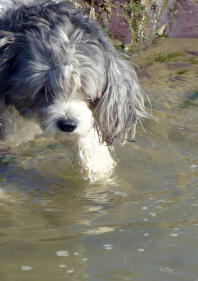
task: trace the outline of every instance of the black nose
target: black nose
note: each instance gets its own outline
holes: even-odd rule
[[[59,119],[57,122],[57,126],[61,131],[66,132],[72,132],[76,129],[77,125],[78,124],[74,123],[76,122],[70,119]]]

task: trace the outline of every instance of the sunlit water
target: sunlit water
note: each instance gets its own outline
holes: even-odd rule
[[[144,281],[194,281],[198,279],[198,124],[198,57],[196,52],[197,40],[165,40],[148,51],[144,51],[136,60],[142,70],[140,73],[141,81],[151,100],[156,121],[150,120],[144,123],[145,133],[139,125],[136,142],[115,149],[118,165],[114,178],[106,183],[91,185],[81,180],[75,167],[71,164],[70,155],[58,144],[51,140],[39,139],[1,156],[0,171],[0,247],[0,281],[60,281],[64,280],[117,281],[131,280]],[[163,55],[179,51],[178,55],[160,61]]]

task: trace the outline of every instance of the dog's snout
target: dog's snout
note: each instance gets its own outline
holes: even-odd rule
[[[76,122],[70,119],[59,119],[57,122],[57,126],[61,131],[66,132],[73,132],[76,128],[77,126]]]

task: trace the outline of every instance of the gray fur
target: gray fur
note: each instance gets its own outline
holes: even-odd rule
[[[0,97],[8,107],[14,107],[26,118],[35,118],[44,130],[47,108],[52,105],[57,98],[63,95],[65,100],[69,99],[71,95],[80,94],[83,100],[87,102],[93,113],[95,126],[99,134],[100,140],[110,145],[116,143],[124,143],[130,130],[134,136],[137,121],[142,117],[148,116],[144,108],[144,102],[143,93],[134,70],[115,48],[110,44],[97,24],[80,11],[75,9],[69,1],[45,1],[40,4],[41,0],[28,3],[10,0],[6,4],[0,0]],[[69,69],[72,64],[72,70]]]

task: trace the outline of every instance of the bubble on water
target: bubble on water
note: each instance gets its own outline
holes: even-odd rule
[[[61,268],[65,268],[67,266],[64,264],[59,264],[58,267]]]
[[[88,258],[82,258],[82,261],[88,261]]]
[[[45,208],[45,211],[48,212],[55,212],[57,211],[53,208]]]
[[[149,209],[148,208],[147,206],[143,206],[142,209],[143,210],[145,211]]]
[[[176,233],[170,233],[169,236],[174,237],[178,237],[178,234]]]
[[[172,203],[174,201],[166,200],[160,200],[156,201],[156,203]]]
[[[144,233],[144,236],[147,237],[149,236],[149,233]]]
[[[142,248],[140,248],[139,247],[138,252],[144,252],[146,250]]]
[[[33,269],[33,267],[29,266],[23,266],[20,268],[24,271],[28,271]]]
[[[174,247],[178,247],[178,245],[176,244],[169,244],[169,246]]]
[[[190,168],[193,169],[197,168],[198,166],[194,164],[195,165],[191,165]]]
[[[72,269],[70,269],[65,272],[69,273],[73,273],[75,271]]]
[[[115,195],[123,197],[127,197],[129,195],[125,192],[115,191]]]
[[[78,252],[74,252],[74,256],[79,256],[79,253]]]
[[[152,217],[156,217],[156,213],[154,212],[149,212],[149,213]]]
[[[104,244],[103,246],[105,250],[112,250],[113,246],[110,244]]]
[[[64,250],[60,250],[62,251],[58,251],[57,250],[56,255],[60,257],[65,257],[69,256],[69,255],[68,251]]]

